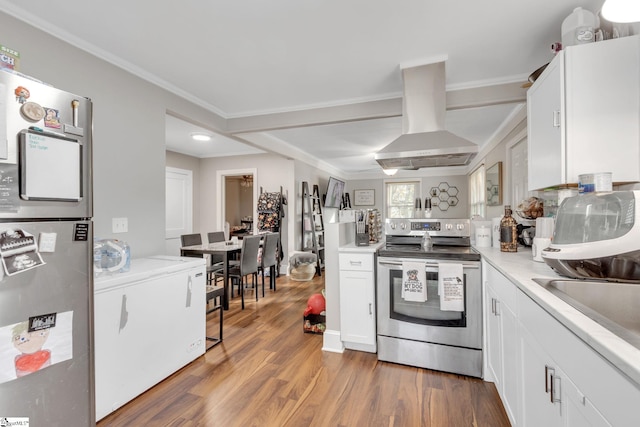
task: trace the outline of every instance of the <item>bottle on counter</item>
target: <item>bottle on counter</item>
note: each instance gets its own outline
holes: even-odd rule
[[[502,252],[517,252],[517,224],[515,220],[512,216],[512,211],[510,205],[505,205],[505,213],[500,223],[500,248]]]

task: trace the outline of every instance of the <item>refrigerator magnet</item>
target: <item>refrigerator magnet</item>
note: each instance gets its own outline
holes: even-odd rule
[[[21,105],[20,111],[23,117],[28,121],[33,122],[37,122],[41,120],[45,117],[45,112],[44,108],[37,103],[33,102],[26,102]]]
[[[26,88],[22,86],[18,86],[14,91],[14,93],[16,97],[16,101],[20,103],[20,104],[24,104],[30,96],[30,91]]]
[[[61,125],[59,117],[59,110],[53,108],[45,107],[44,109],[45,113],[44,122],[45,127],[57,129],[61,129]]]
[[[42,232],[39,236],[39,252],[44,253],[51,253],[55,252],[56,241],[57,237],[57,233],[47,232]]]

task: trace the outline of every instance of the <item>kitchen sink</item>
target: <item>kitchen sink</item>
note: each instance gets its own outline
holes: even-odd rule
[[[633,284],[601,281],[557,279],[545,279],[533,278],[534,281],[582,313],[606,328],[640,350],[640,284]]]

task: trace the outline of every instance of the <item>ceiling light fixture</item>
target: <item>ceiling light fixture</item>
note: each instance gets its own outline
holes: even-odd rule
[[[386,175],[391,176],[395,175],[397,173],[398,169],[383,169],[383,171]]]
[[[192,139],[196,141],[209,141],[211,140],[211,136],[207,134],[203,133],[192,133],[191,136]]]
[[[613,22],[625,23],[640,22],[640,3],[636,0],[606,0],[603,5],[601,11],[602,16],[607,20]]]
[[[242,187],[252,187],[253,185],[253,176],[251,175],[243,175],[240,184]]]

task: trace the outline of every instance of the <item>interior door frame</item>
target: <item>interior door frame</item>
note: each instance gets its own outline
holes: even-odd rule
[[[245,168],[243,169],[219,170],[216,171],[217,194],[216,195],[216,207],[217,229],[220,230],[224,230],[225,216],[226,184],[225,186],[227,176],[253,175],[253,210],[252,214],[254,235],[257,231],[257,205],[259,194],[257,168]]]

